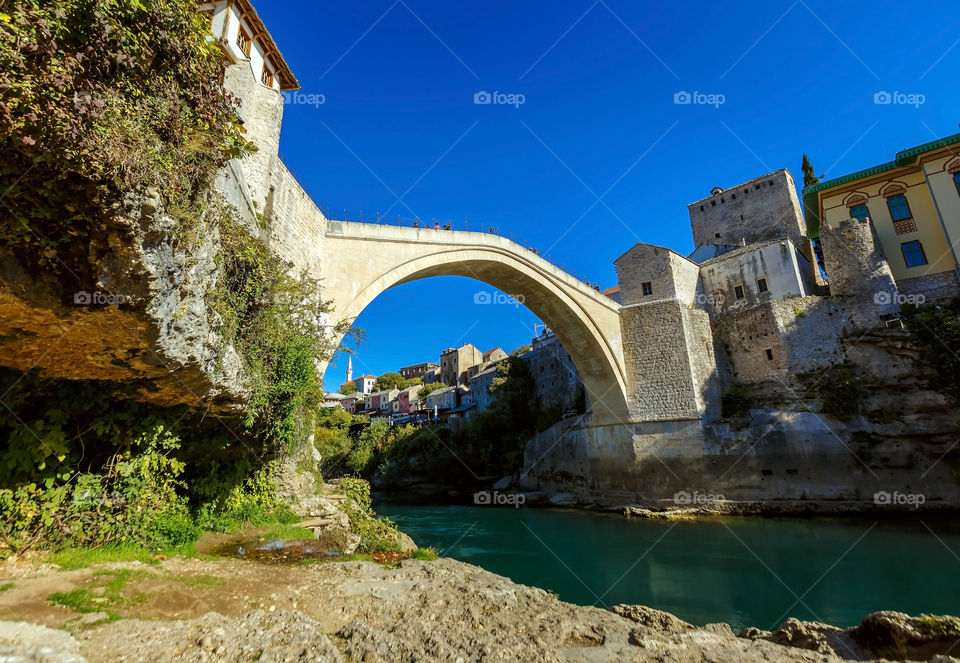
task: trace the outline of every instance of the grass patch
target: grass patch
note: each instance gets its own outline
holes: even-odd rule
[[[139,546],[119,545],[113,545],[94,548],[66,548],[51,554],[46,561],[55,564],[66,570],[85,568],[98,563],[125,561],[138,561],[148,564],[155,564],[154,553]]]
[[[431,561],[438,559],[439,556],[435,548],[431,547],[424,548],[418,548],[411,554],[411,558],[416,560]]]
[[[154,566],[159,566],[158,555],[171,556],[180,555],[203,559],[213,559],[208,556],[197,554],[194,543],[157,551],[153,551],[140,546],[119,544],[90,548],[73,547],[65,548],[50,554],[46,561],[57,565],[66,570],[86,568],[98,563],[130,561],[137,561]]]
[[[76,612],[85,613],[100,611],[110,612],[105,609],[105,597],[100,597],[94,594],[91,590],[83,588],[74,590],[69,592],[57,592],[48,596],[48,600],[53,603],[70,609]]]
[[[13,588],[14,587],[14,583],[10,582],[2,585],[0,585],[0,593],[7,591]]]
[[[279,524],[257,535],[269,540],[313,539],[313,531],[307,528],[294,524]]]
[[[50,602],[70,609],[75,612],[82,613],[102,612],[108,615],[109,622],[122,618],[114,609],[145,601],[147,596],[139,593],[132,596],[124,596],[122,592],[132,578],[147,575],[144,571],[124,570],[104,571],[96,574],[95,578],[106,581],[93,588],[81,588],[67,592],[58,592],[51,594],[47,597]],[[101,588],[103,592],[94,591]]]

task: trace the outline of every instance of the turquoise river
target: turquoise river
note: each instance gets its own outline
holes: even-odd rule
[[[434,546],[442,555],[474,564],[524,584],[547,589],[569,602],[607,607],[620,603],[642,604],[670,612],[697,625],[722,621],[736,628],[747,626],[771,629],[788,617],[825,622],[846,628],[871,612],[888,608],[905,612],[960,615],[960,519],[928,516],[886,518],[732,518],[669,522],[634,519],[588,511],[480,506],[407,504],[379,496],[375,505],[379,514],[390,517],[421,546]]]

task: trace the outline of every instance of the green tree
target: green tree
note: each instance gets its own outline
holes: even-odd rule
[[[408,385],[407,381],[402,376],[395,372],[388,372],[378,377],[374,384],[374,390],[377,391],[387,390],[395,388],[400,389],[405,389]]]
[[[533,348],[530,344],[525,344],[516,348],[508,354],[512,357],[516,357],[529,351]]]
[[[344,395],[349,395],[353,394],[358,390],[354,382],[346,382],[339,386],[340,392]]]
[[[802,170],[804,177],[804,187],[812,186],[820,182],[819,178],[815,174],[815,172],[806,154],[803,154],[802,161]]]

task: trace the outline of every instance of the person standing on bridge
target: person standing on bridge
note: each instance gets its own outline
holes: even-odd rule
[[[434,230],[441,230],[441,228],[439,222],[435,222],[434,225]]]
[[[413,224],[414,229],[415,228],[419,228],[419,222],[415,220]]]

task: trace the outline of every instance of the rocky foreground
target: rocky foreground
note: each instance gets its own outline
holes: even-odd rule
[[[405,561],[391,568],[370,562],[329,563],[300,566],[265,565],[241,560],[206,560],[178,557],[152,563],[122,562],[69,571],[28,563],[0,565],[0,620],[0,657],[0,661],[78,662],[83,661],[361,661],[365,662],[474,661],[611,661],[776,661],[905,660],[954,661],[948,654],[960,655],[960,621],[952,618],[913,618],[897,613],[877,613],[847,632],[826,625],[790,620],[773,633],[749,629],[737,636],[726,623],[695,627],[671,615],[640,606],[616,606],[612,611],[569,604],[542,590],[518,584],[473,566],[451,560]]]

